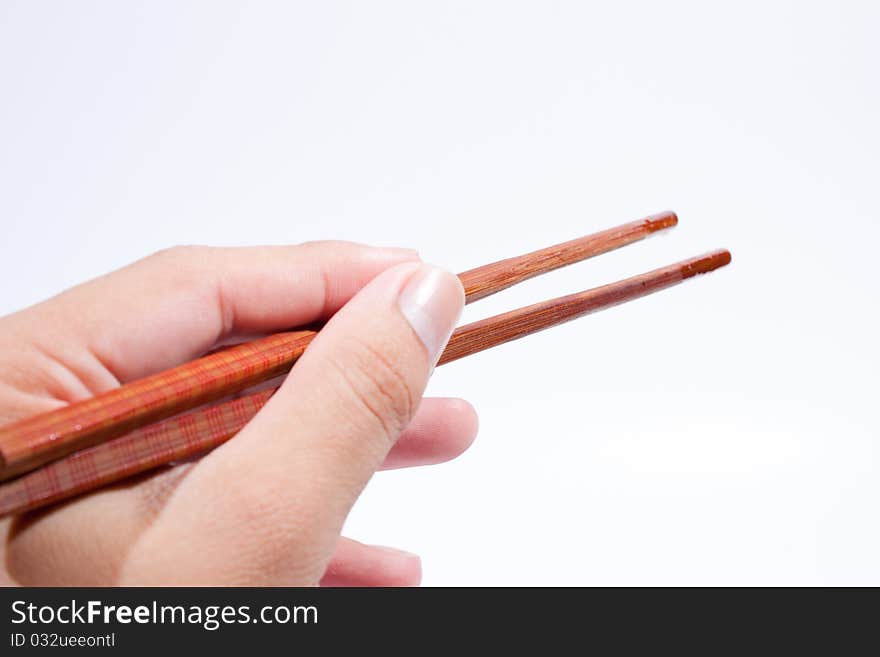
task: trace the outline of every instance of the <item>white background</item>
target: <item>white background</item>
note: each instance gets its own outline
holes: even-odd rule
[[[879,3],[741,2],[395,2],[0,2],[0,312],[10,312],[165,246],[181,243],[233,245],[335,238],[416,247],[426,259],[458,271],[671,207],[682,220],[673,233],[550,275],[467,309],[466,320],[585,288],[721,246],[731,248],[735,262],[723,272],[437,370],[429,392],[468,397],[481,412],[481,433],[471,451],[449,465],[377,475],[349,520],[346,533],[362,541],[401,546],[423,555],[425,584],[880,584],[880,495],[877,396],[880,279],[876,262],[880,170]]]

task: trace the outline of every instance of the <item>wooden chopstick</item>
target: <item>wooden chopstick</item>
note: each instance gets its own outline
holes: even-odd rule
[[[541,302],[469,324],[456,330],[437,364],[444,364],[486,349],[544,330],[602,309],[614,306],[669,287],[694,276],[712,271],[730,263],[731,256],[728,250],[718,250],[705,255],[692,258],[639,275],[589,290]]]
[[[0,486],[0,516],[36,509],[178,460],[187,459],[210,450],[233,437],[260,410],[275,390],[264,390],[213,406],[173,417],[115,439],[72,454]],[[720,250],[604,286],[532,305],[472,323],[455,330],[438,364],[443,364],[612,306],[644,296],[729,264],[731,257],[728,251]]]
[[[674,212],[666,211],[629,223],[519,256],[503,260],[464,272],[459,275],[464,288],[467,304],[501,291],[528,279],[554,270],[616,249],[645,238],[651,234],[677,225],[678,219]]]
[[[312,337],[310,331],[290,331],[276,334],[215,352],[185,364],[127,384],[101,395],[0,427],[0,482],[71,453],[125,434],[133,430],[227,396],[287,372],[302,354]],[[642,239],[655,232],[675,225],[678,219],[673,212],[664,212],[594,234],[465,272],[461,276],[468,303],[507,288],[521,281],[623,246]]]

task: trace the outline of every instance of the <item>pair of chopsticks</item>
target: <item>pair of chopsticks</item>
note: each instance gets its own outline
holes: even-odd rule
[[[314,330],[295,330],[222,349],[180,366],[140,379],[95,397],[0,427],[0,481],[12,480],[0,485],[0,516],[29,511],[173,462],[201,455],[233,437],[264,405],[275,389],[263,390],[209,406],[204,406],[288,372],[318,332]],[[657,291],[730,263],[730,252],[719,250],[606,285],[528,306],[463,326],[454,332],[438,364],[442,364]],[[676,214],[667,211],[581,238],[460,273],[468,304],[533,277],[614,250],[677,224]]]

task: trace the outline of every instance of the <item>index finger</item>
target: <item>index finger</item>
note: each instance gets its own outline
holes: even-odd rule
[[[372,247],[345,242],[318,242],[292,246],[218,248],[214,247],[178,247],[154,254],[122,269],[77,286],[49,300],[7,318],[23,339],[38,343],[44,350],[64,356],[85,349],[122,383],[172,367],[201,355],[224,339],[238,335],[259,334],[292,328],[328,318],[369,281],[391,266],[419,258],[413,250]]]

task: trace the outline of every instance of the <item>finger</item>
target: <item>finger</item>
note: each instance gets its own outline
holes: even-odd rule
[[[470,446],[477,434],[478,424],[477,414],[469,403],[462,399],[444,398],[426,398],[422,402],[414,419],[403,432],[386,457],[381,467],[382,470],[437,464],[456,458]]]
[[[339,539],[334,553],[320,582],[321,587],[365,587],[388,586],[396,587],[417,586],[421,580],[421,561],[418,555],[389,547],[366,545],[343,537]]]
[[[163,514],[134,548],[131,561],[147,581],[258,583],[318,583],[350,507],[414,414],[429,375],[447,341],[462,308],[465,295],[456,276],[426,265],[408,264],[391,268],[372,281],[327,323],[275,395],[239,435],[207,456],[173,494]],[[173,544],[191,546],[185,554],[163,548]]]
[[[62,363],[71,358],[76,371],[88,368],[75,357],[84,347],[121,382],[139,378],[199,356],[227,336],[273,332],[328,318],[366,283],[390,266],[418,258],[414,251],[399,249],[382,249],[342,242],[321,242],[290,246],[231,248],[179,247],[163,251],[117,271],[81,285],[7,319],[29,341],[39,339],[41,347]]]

